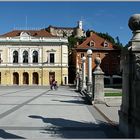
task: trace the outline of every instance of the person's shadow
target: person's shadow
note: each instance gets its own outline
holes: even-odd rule
[[[18,136],[14,134],[9,133],[2,129],[0,129],[0,137],[4,139],[26,139],[24,137]]]
[[[60,137],[67,138],[124,138],[124,136],[120,133],[116,127],[111,126],[108,124],[104,122],[93,123],[87,122],[82,122],[71,120],[69,120],[61,118],[45,118],[41,116],[33,115],[31,115],[27,117],[29,117],[35,119],[40,119],[45,123],[47,123],[46,128],[44,128],[44,132],[41,133],[43,133],[52,134],[50,135],[55,137],[55,135],[56,135]]]

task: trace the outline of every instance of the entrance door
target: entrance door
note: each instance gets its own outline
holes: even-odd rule
[[[52,80],[55,80],[55,72],[49,72],[49,82],[50,84]]]
[[[23,84],[29,84],[29,74],[26,72],[24,72],[23,75]]]
[[[13,84],[17,84],[18,86],[19,82],[19,74],[16,72],[14,72],[13,75]]]
[[[67,83],[67,77],[64,77],[65,86]]]
[[[0,73],[0,85],[1,83],[1,71]]]
[[[38,83],[39,79],[38,77],[39,77],[37,72],[34,72],[33,75],[33,84],[38,84],[39,82]]]

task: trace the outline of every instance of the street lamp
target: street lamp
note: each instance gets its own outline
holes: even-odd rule
[[[85,63],[86,57],[82,57],[82,90],[85,90],[86,88],[86,79],[85,74],[86,76],[85,71]]]
[[[76,72],[76,89],[78,92],[79,86],[79,64],[78,59],[79,55],[77,55],[77,63],[76,67],[77,65]]]
[[[92,95],[91,91],[92,79],[92,50],[90,49],[87,50],[88,64],[88,76],[87,80],[88,78],[87,85],[87,91],[90,95],[90,92]]]

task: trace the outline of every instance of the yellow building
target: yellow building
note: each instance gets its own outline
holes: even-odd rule
[[[54,78],[58,83],[59,84],[67,85],[68,83],[68,49],[67,44],[68,46],[68,42],[67,38],[60,37],[56,37],[52,35],[48,32],[44,30],[15,30],[0,36],[0,84],[3,85],[49,85],[50,79]]]

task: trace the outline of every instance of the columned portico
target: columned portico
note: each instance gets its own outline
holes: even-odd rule
[[[0,46],[2,63],[0,63],[1,79],[1,85],[13,85],[13,73],[15,73],[14,76],[15,80],[14,83],[17,83],[17,77],[16,73],[20,74],[19,75],[19,85],[31,85],[34,83],[36,83],[40,85],[49,85],[49,72],[51,71],[55,72],[56,76],[55,79],[58,83],[59,84],[64,83],[66,86],[68,83],[68,48],[67,46],[68,42],[67,38],[59,37],[55,37],[50,34],[46,31],[44,30],[26,31],[22,31],[18,30],[20,31],[13,31],[8,33],[3,36],[0,36]],[[46,54],[47,52],[52,53],[48,56],[52,58],[48,60]],[[8,75],[6,71],[10,71]],[[34,72],[34,76],[33,78],[33,74]],[[38,77],[37,75],[36,73],[38,73]]]

